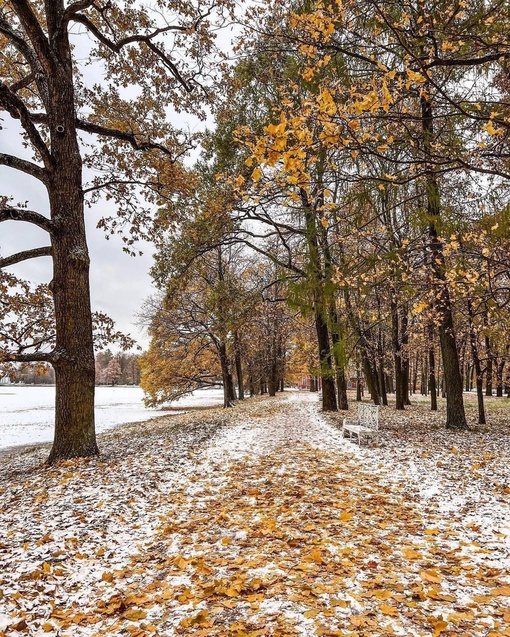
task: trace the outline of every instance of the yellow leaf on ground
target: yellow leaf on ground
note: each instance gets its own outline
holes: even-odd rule
[[[440,573],[432,569],[428,569],[428,570],[420,572],[420,576],[422,580],[433,583],[440,583],[443,579],[443,575]]]
[[[147,615],[145,611],[141,609],[128,609],[123,613],[123,617],[131,621],[138,621],[142,619],[145,619]]]

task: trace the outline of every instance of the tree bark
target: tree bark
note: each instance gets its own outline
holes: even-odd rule
[[[366,350],[362,349],[361,355],[362,359],[362,365],[367,387],[373,401],[375,405],[380,405],[381,401],[379,392],[376,372],[372,362],[370,360]]]
[[[347,387],[347,383],[345,373],[345,354],[339,350],[342,344],[339,332],[340,328],[337,312],[335,307],[331,305],[330,309],[331,335],[332,340],[335,365],[336,381],[338,409],[343,411],[348,410]]]
[[[506,362],[506,358],[501,358],[496,368],[496,377],[497,381],[496,390],[496,397],[503,397],[504,381],[504,370]]]
[[[229,360],[226,349],[226,344],[222,341],[218,347],[222,376],[224,400],[223,408],[229,408],[234,406],[235,400],[234,384]]]
[[[56,326],[56,342],[54,364],[56,383],[55,424],[54,442],[48,459],[49,464],[63,458],[84,457],[98,454],[94,422],[95,367],[93,345],[89,276],[89,261],[84,220],[84,200],[82,186],[82,163],[75,124],[76,118],[71,56],[67,33],[64,29],[54,42],[56,56],[54,72],[48,76],[49,114],[49,125],[51,149],[54,164],[49,179],[48,190],[51,218],[56,227],[52,237],[53,279],[50,285],[54,299]],[[49,20],[50,39],[52,35],[52,21]]]
[[[322,407],[323,411],[337,411],[337,404],[333,371],[333,364],[330,344],[328,327],[321,313],[316,310],[315,317],[315,322],[317,338],[319,346],[319,358],[321,370],[322,386]]]
[[[437,402],[438,391],[436,377],[436,369],[434,343],[434,328],[431,322],[428,327],[428,338],[429,342],[428,355],[428,366],[429,370],[428,381],[428,388],[430,392],[430,399],[431,397],[430,407],[432,411],[437,411],[438,407]]]
[[[478,348],[478,343],[473,320],[475,318],[471,301],[468,297],[467,303],[469,324],[469,334],[472,358],[475,371],[475,378],[477,395],[478,415],[478,424],[486,424],[486,420],[484,404],[483,387],[483,373],[480,360]]]
[[[242,364],[241,349],[241,345],[238,333],[234,331],[235,364],[237,381],[238,389],[238,396],[240,401],[244,400],[244,385]]]
[[[392,338],[395,378],[395,390],[396,410],[404,410],[404,388],[402,362],[401,342],[400,335],[398,310],[397,305],[393,300],[391,304],[392,330]]]
[[[452,306],[445,273],[446,266],[442,243],[439,237],[438,226],[441,217],[439,188],[434,168],[427,163],[426,182],[427,212],[429,223],[429,246],[431,254],[431,269],[436,282],[437,297],[436,304],[440,319],[439,331],[447,405],[446,412],[446,428],[462,430],[468,428],[465,414],[463,399],[463,384],[460,370],[459,359],[455,335]],[[421,95],[421,103],[423,146],[428,159],[433,154],[432,147],[434,139],[432,102],[427,91],[431,88],[424,85]]]
[[[486,368],[486,396],[492,396],[493,390],[493,355],[490,338],[489,336],[485,336],[485,344],[487,361]]]

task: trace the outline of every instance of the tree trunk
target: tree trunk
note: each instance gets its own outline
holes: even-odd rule
[[[412,393],[414,396],[417,392],[418,382],[418,371],[420,360],[421,360],[419,354],[417,353],[414,361],[413,368],[412,389]]]
[[[359,368],[357,368],[356,375],[356,401],[360,402],[362,399],[362,384],[361,373]]]
[[[506,358],[502,358],[497,365],[496,372],[497,383],[496,390],[496,397],[503,397],[504,381],[503,382],[504,376],[504,370],[506,362]]]
[[[410,376],[410,365],[408,349],[409,336],[408,331],[408,321],[407,308],[404,304],[402,311],[401,328],[401,336],[402,348],[401,348],[403,360],[402,368],[403,378],[403,392],[404,404],[409,406],[411,405],[409,388]]]
[[[321,370],[322,386],[322,407],[323,411],[337,411],[337,405],[331,351],[329,339],[328,327],[320,312],[316,311],[315,316],[316,333],[319,346],[319,358]]]
[[[238,389],[238,396],[240,401],[244,400],[244,385],[242,365],[241,346],[238,333],[234,332],[235,363],[237,381]]]
[[[471,301],[468,297],[467,303],[469,326],[469,334],[472,358],[475,371],[475,376],[477,396],[478,412],[478,424],[486,424],[486,420],[484,404],[483,387],[483,373],[479,356],[478,347],[478,342],[473,320],[475,318]]]
[[[380,405],[381,401],[378,389],[378,385],[376,373],[372,363],[371,362],[366,351],[363,349],[361,353],[362,359],[362,364],[368,390],[370,393],[373,401],[375,405]]]
[[[386,380],[384,370],[383,362],[381,357],[379,357],[379,364],[377,368],[377,376],[379,392],[381,400],[381,404],[386,406],[388,405],[388,401],[386,387]]]
[[[487,360],[486,369],[486,396],[492,396],[493,384],[493,355],[489,336],[485,336],[485,344]]]
[[[229,408],[234,406],[235,398],[234,384],[232,374],[230,367],[230,362],[226,350],[226,344],[222,341],[219,346],[219,353],[222,376],[224,400],[223,408]]]
[[[82,186],[82,164],[75,125],[74,94],[70,51],[67,36],[62,35],[61,54],[65,57],[57,65],[57,70],[49,78],[49,123],[51,147],[54,164],[48,187],[50,213],[55,229],[52,239],[53,261],[53,279],[50,285],[54,301],[56,325],[56,343],[53,363],[56,386],[54,439],[48,462],[53,463],[60,459],[91,456],[99,453],[96,441],[94,419],[95,368],[93,344],[89,278],[89,260],[84,219],[84,200]]]
[[[446,428],[451,429],[467,429],[467,424],[463,400],[463,385],[455,334],[451,301],[445,273],[446,266],[442,243],[438,233],[438,225],[440,221],[440,196],[436,173],[428,162],[429,158],[433,153],[432,146],[434,142],[433,119],[433,109],[429,93],[430,87],[424,86],[421,93],[421,101],[423,144],[427,159],[426,189],[427,201],[427,214],[429,222],[429,243],[431,254],[431,269],[436,282],[437,294],[437,308],[440,318],[439,331],[447,405],[446,410]]]
[[[436,379],[434,340],[434,328],[431,322],[428,327],[428,337],[429,341],[428,358],[429,377],[428,378],[428,387],[431,399],[430,407],[432,411],[437,411],[438,407],[437,402],[438,391]]]
[[[401,348],[398,310],[397,305],[393,300],[391,304],[392,330],[392,339],[394,363],[395,381],[395,390],[396,410],[404,410],[404,388],[402,362],[402,355]]]
[[[345,364],[346,366],[344,347],[341,352],[340,350],[342,343],[339,332],[340,328],[337,312],[335,307],[331,305],[330,310],[331,334],[336,372],[336,377],[338,408],[343,411],[348,410],[347,387],[347,383],[345,375]]]
[[[465,366],[465,389],[468,393],[471,389],[471,365],[472,364],[468,363]]]

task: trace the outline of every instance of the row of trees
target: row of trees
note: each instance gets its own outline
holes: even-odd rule
[[[140,378],[139,355],[131,353],[121,352],[114,354],[107,349],[97,353],[95,360],[95,377],[96,385],[139,385]],[[27,384],[55,384],[55,373],[52,367],[45,363],[24,363],[26,364],[11,367],[8,378],[9,382]]]
[[[139,385],[140,381],[140,374],[139,357],[137,354],[122,352],[114,354],[108,349],[97,353],[95,360],[95,375],[96,385]]]
[[[1,355],[4,362],[47,362],[55,368],[57,391],[55,442],[49,460],[97,453],[93,420],[94,360],[84,213],[85,197],[93,204],[103,191],[116,203],[119,214],[100,223],[111,233],[127,227],[126,250],[132,252],[136,238],[157,239],[158,259],[153,273],[161,293],[145,316],[154,337],[143,369],[151,401],[176,394],[215,368],[224,380],[226,406],[233,401],[233,371],[257,379],[279,384],[272,363],[287,351],[286,340],[272,335],[281,318],[254,318],[273,308],[289,308],[313,328],[317,361],[312,366],[321,377],[324,410],[347,409],[346,372],[349,362],[361,367],[374,402],[383,402],[393,380],[398,410],[408,402],[411,363],[418,351],[433,397],[437,394],[439,362],[447,396],[447,428],[465,429],[461,360],[471,360],[478,389],[480,421],[483,416],[483,378],[505,369],[508,350],[509,262],[508,204],[509,58],[507,2],[498,0],[380,2],[376,0],[270,1],[248,6],[237,52],[240,61],[213,80],[211,74],[221,57],[214,53],[214,35],[225,19],[233,18],[234,3],[227,0],[204,2],[161,1],[155,11],[141,2],[6,0],[0,9],[0,105],[7,122],[21,125],[20,154],[0,153],[0,164],[41,182],[47,190],[49,215],[22,207],[5,197],[0,200],[0,222],[32,223],[48,235],[48,244],[0,258],[2,305]],[[169,108],[203,117],[206,103],[215,109],[217,128],[201,140],[206,154],[191,172],[180,161],[195,140],[169,124]],[[5,270],[34,257],[52,257],[54,278],[48,286],[35,289]],[[81,74],[85,50],[104,82],[99,86]],[[181,352],[173,359],[186,361],[178,390],[175,381],[181,366],[165,367],[168,352]],[[260,332],[265,347],[249,349],[266,321]],[[84,166],[97,170],[84,186]],[[75,26],[90,37],[74,41]],[[161,211],[156,220],[148,212],[155,204]],[[194,317],[183,315],[182,307],[193,307]]]
[[[503,2],[428,2],[384,3],[368,0],[342,3],[268,3],[251,11],[251,22],[241,38],[244,57],[226,77],[226,99],[217,108],[217,128],[208,139],[207,170],[220,174],[220,182],[210,188],[219,204],[211,210],[229,231],[222,239],[222,246],[243,245],[274,265],[274,281],[284,281],[280,296],[314,323],[324,410],[347,409],[346,372],[349,361],[361,368],[375,403],[387,403],[387,391],[395,390],[397,409],[404,409],[421,373],[435,410],[440,384],[447,397],[447,428],[467,428],[462,389],[474,379],[478,394],[480,422],[485,422],[483,398],[484,378],[488,394],[494,382],[502,394],[507,369],[510,290],[508,171],[508,61],[510,50],[505,30],[509,17]],[[204,183],[204,166],[197,166],[198,179]]]

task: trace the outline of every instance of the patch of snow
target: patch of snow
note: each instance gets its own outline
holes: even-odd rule
[[[48,442],[53,441],[55,386],[0,385],[0,448]],[[96,431],[100,433],[120,425],[144,421],[172,413],[164,410],[153,408],[146,408],[143,403],[143,391],[140,387],[122,386],[97,386],[95,393],[95,411]],[[171,403],[171,408],[178,410],[184,410],[188,408],[218,406],[223,403],[223,389],[202,389]]]

